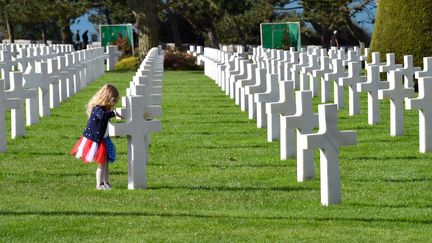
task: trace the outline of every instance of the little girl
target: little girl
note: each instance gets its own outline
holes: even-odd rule
[[[119,93],[116,87],[106,83],[91,99],[87,105],[87,114],[89,117],[86,128],[78,142],[76,143],[71,152],[71,155],[75,155],[76,158],[81,159],[86,163],[96,162],[98,165],[96,172],[96,189],[101,190],[108,190],[112,188],[109,182],[109,171],[108,162],[112,163],[115,159],[115,147],[107,133],[108,120],[113,117],[117,116],[123,118],[116,112],[113,109],[119,97]]]

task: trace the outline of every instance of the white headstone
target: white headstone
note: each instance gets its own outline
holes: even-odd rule
[[[366,81],[366,77],[360,76],[361,67],[361,63],[359,62],[348,62],[348,76],[343,78],[339,78],[339,85],[343,87],[344,86],[348,86],[349,88],[349,115],[352,116],[360,113],[360,98],[359,94],[357,90],[357,84],[362,83]]]
[[[380,72],[387,72],[387,73],[391,71],[395,70],[399,68],[402,68],[402,65],[398,64],[396,64],[395,58],[395,54],[393,53],[387,53],[386,56],[386,63],[380,66]]]
[[[279,101],[275,102],[271,102],[266,104],[267,121],[267,141],[270,142],[274,140],[278,140],[280,137],[280,117],[284,115],[289,115],[294,114],[295,110],[294,95],[294,81],[279,81]]]
[[[308,58],[308,65],[304,67],[301,68],[300,79],[300,90],[304,91],[307,90],[311,90],[315,95],[318,91],[318,89],[317,82],[316,84],[312,78],[311,80],[313,70],[319,70],[318,56],[313,55],[309,55]]]
[[[121,123],[109,124],[109,134],[112,136],[127,136],[128,140],[128,189],[146,189],[146,167],[148,159],[148,143],[145,138],[151,131],[159,131],[161,127],[160,121],[153,120],[147,122],[144,118],[144,106],[142,105],[144,97],[140,96],[128,96],[126,104],[127,114],[126,123]]]
[[[428,77],[432,76],[432,57],[424,57],[423,59],[423,63],[424,69],[420,71],[415,72],[415,78],[418,79],[422,78],[423,77]]]
[[[379,90],[379,99],[383,99],[388,98],[390,99],[390,136],[400,136],[404,134],[403,121],[404,121],[403,110],[404,109],[403,104],[404,98],[412,98],[414,95],[414,88],[404,88],[402,82],[402,71],[398,70],[394,70],[388,72],[389,84],[389,89]]]
[[[357,143],[357,135],[355,131],[340,131],[338,128],[338,116],[336,104],[322,104],[318,106],[319,116],[319,131],[314,134],[305,134],[300,136],[299,142],[299,146],[304,149],[311,149],[320,148],[320,173],[321,195],[321,202],[323,206],[328,206],[334,204],[341,204],[342,199],[341,190],[339,166],[339,150],[340,146],[353,145]]]
[[[312,77],[313,75],[314,82],[318,83],[318,80],[322,81],[321,82],[321,103],[325,103],[331,100],[330,91],[330,83],[325,81],[324,77],[326,73],[331,73],[332,71],[330,67],[330,61],[328,56],[321,56],[320,59],[320,69],[318,70],[314,70],[312,73]]]
[[[378,65],[366,65],[367,75],[367,80],[365,83],[361,83],[357,84],[358,92],[368,92],[368,125],[378,124],[380,120],[380,103],[378,97],[378,90],[388,89],[389,85],[389,82],[380,81],[380,74]]]
[[[267,116],[265,108],[266,108],[266,103],[273,102],[279,100],[279,86],[277,76],[277,74],[267,74],[266,76],[266,80],[267,84],[266,87],[266,91],[263,93],[258,93],[254,95],[254,99],[256,100],[257,114],[257,127],[259,128],[263,128],[267,127]]]
[[[22,105],[19,100],[20,99],[7,99],[3,88],[4,84],[4,80],[0,78],[0,131],[0,152],[4,152],[7,150],[6,135],[6,118],[5,114],[7,110],[16,109],[21,109],[20,105]]]
[[[23,85],[25,89],[31,89],[35,90],[35,97],[29,98],[26,99],[26,125],[31,125],[39,123],[39,96],[37,95],[39,91],[38,91],[40,86],[42,86],[41,81],[42,83],[41,77],[42,77],[41,73],[36,73],[36,67],[32,67],[36,65],[36,63],[32,66],[33,65],[28,65],[26,70],[24,74],[23,75]]]
[[[342,109],[344,106],[344,94],[343,86],[339,86],[339,79],[345,77],[347,77],[348,73],[345,73],[345,69],[343,65],[342,64],[342,60],[340,59],[333,59],[332,62],[332,68],[333,72],[329,74],[325,74],[325,78],[324,76],[326,82],[330,82],[332,79],[334,82],[334,102],[337,106],[338,109]]]
[[[314,128],[318,127],[318,115],[312,111],[312,95],[311,91],[296,91],[295,96],[296,113],[289,116],[285,116],[281,118],[281,126],[285,129],[290,129],[291,140],[289,148],[286,139],[281,137],[281,159],[285,159],[287,154],[283,151],[293,150],[297,149],[297,181],[300,182],[314,177],[314,168],[313,149],[305,149],[300,146],[297,146],[293,129],[297,130],[297,139],[300,139],[300,134],[311,134]]]
[[[421,78],[418,80],[419,90],[419,96],[416,98],[405,98],[406,109],[410,110],[415,109],[419,109],[419,140],[420,152],[424,153],[432,151],[432,77],[425,78]]]
[[[26,98],[32,98],[36,97],[36,89],[28,90],[24,88],[23,84],[22,73],[20,72],[10,72],[11,88],[10,90],[6,90],[5,93],[6,98],[13,99],[17,99],[19,103],[19,108],[11,110],[11,137],[14,138],[26,135],[25,134],[25,117],[24,102]]]
[[[244,111],[248,110],[248,103],[246,98],[245,89],[246,86],[254,85],[256,82],[256,74],[257,64],[249,63],[247,65],[247,76],[244,80],[239,80],[236,84],[236,93],[235,97],[237,103],[237,98],[242,111]]]
[[[265,92],[267,87],[266,76],[267,70],[264,68],[259,68],[255,70],[256,72],[256,81],[255,85],[249,86],[246,87],[245,92],[248,102],[248,115],[249,119],[252,119],[257,117],[257,110],[256,101],[254,96],[256,93],[260,93]]]
[[[414,74],[416,71],[420,71],[420,68],[418,67],[414,67],[413,64],[413,56],[411,55],[405,55],[404,58],[404,66],[398,70],[401,70],[404,77],[404,87],[407,88],[414,87],[414,83],[413,78],[414,78]]]

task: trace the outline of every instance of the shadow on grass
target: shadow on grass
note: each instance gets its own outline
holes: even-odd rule
[[[352,159],[361,160],[381,160],[379,161],[386,160],[407,160],[420,159],[420,157],[414,156],[359,156],[357,157],[352,157]]]
[[[246,145],[222,146],[188,146],[188,148],[208,149],[230,149],[247,148],[264,148],[268,149],[272,148],[272,145],[268,143],[264,144]]]
[[[376,178],[372,179],[351,179],[351,181],[364,182],[381,182],[396,183],[400,183],[419,182],[432,182],[432,178],[405,178],[397,179]]]
[[[247,167],[254,168],[286,168],[295,167],[296,165],[292,163],[278,164],[227,164],[228,162],[224,163],[218,164],[191,164],[185,163],[181,164],[175,163],[177,164],[171,164],[153,163],[149,163],[148,166],[152,166],[159,167],[161,166],[166,167],[183,167],[200,168],[204,168],[208,167],[215,168],[243,168]]]
[[[280,216],[241,215],[232,215],[210,214],[199,213],[177,212],[140,212],[136,211],[132,212],[106,212],[84,211],[9,211],[1,210],[0,215],[5,216],[40,216],[47,217],[70,216],[83,217],[81,216],[96,217],[165,217],[170,218],[177,217],[182,218],[180,217],[203,219],[221,219],[232,220],[243,219],[256,221],[257,219],[268,220],[306,220],[320,222],[334,221],[349,222],[356,222],[379,223],[383,222],[388,223],[401,223],[424,224],[428,225],[432,223],[432,219],[419,219],[397,218],[382,218],[360,217],[341,217],[343,216],[316,217]]]
[[[151,190],[158,190],[162,189],[177,190],[186,190],[209,191],[229,191],[227,192],[244,191],[252,192],[261,191],[276,191],[283,192],[306,191],[315,191],[314,189],[302,187],[292,187],[288,186],[282,187],[236,187],[216,186],[151,186],[146,189]]]
[[[432,205],[418,205],[412,206],[414,205],[395,204],[394,205],[390,204],[383,204],[365,203],[352,203],[348,205],[361,207],[365,207],[382,208],[402,208],[423,209],[428,209],[432,208]]]

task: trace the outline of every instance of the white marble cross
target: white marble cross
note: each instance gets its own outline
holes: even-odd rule
[[[342,64],[342,60],[340,59],[333,59],[332,62],[332,68],[333,72],[325,74],[324,78],[326,82],[330,82],[332,79],[334,82],[334,102],[337,106],[338,109],[342,109],[344,106],[344,93],[343,86],[339,86],[339,79],[345,77],[347,77],[348,73],[345,73],[345,69],[343,65]]]
[[[366,81],[366,77],[360,76],[361,67],[361,63],[359,62],[348,62],[348,76],[343,78],[339,78],[339,85],[343,87],[344,86],[348,86],[349,88],[349,115],[352,116],[360,113],[360,98],[359,93],[357,89],[357,84],[362,83]]]
[[[58,68],[58,60],[54,58],[52,59],[48,59],[48,67],[49,77],[48,81],[50,84],[49,93],[50,91],[50,108],[54,108],[59,106],[60,105],[59,84],[60,74]]]
[[[384,100],[382,99],[389,98],[390,100],[390,136],[400,136],[404,134],[403,120],[404,122],[403,109],[404,109],[403,104],[404,98],[412,98],[414,95],[414,88],[404,88],[402,82],[402,71],[398,70],[394,70],[388,72],[389,89],[379,90],[379,99]]]
[[[59,86],[59,102],[63,102],[64,101],[68,98],[67,93],[67,89],[68,89],[67,85],[68,79],[70,79],[72,75],[66,67],[66,57],[64,56],[58,56],[57,58],[58,62],[58,66]]]
[[[385,81],[380,81],[380,74],[378,65],[366,65],[367,75],[367,80],[365,83],[361,83],[357,84],[357,88],[359,92],[368,92],[368,125],[378,124],[380,120],[380,103],[378,97],[378,90],[388,89],[390,83]]]
[[[256,72],[256,82],[255,84],[250,86],[246,86],[245,93],[247,97],[248,103],[248,119],[252,119],[257,117],[257,110],[256,101],[253,94],[265,92],[267,87],[266,77],[267,69],[265,68],[259,68],[255,70]]]
[[[321,196],[321,204],[324,206],[328,206],[334,204],[341,204],[342,199],[340,179],[339,162],[339,150],[340,146],[353,145],[357,143],[357,133],[354,131],[340,131],[338,128],[338,121],[337,104],[322,104],[318,106],[319,116],[319,132],[312,134],[306,134],[300,135],[299,143],[298,146],[303,149],[312,149],[319,148],[320,152],[320,174]]]
[[[325,74],[330,73],[333,71],[330,67],[330,61],[328,56],[321,56],[320,59],[320,69],[318,70],[314,70],[312,73],[313,78],[314,82],[318,83],[318,80],[321,80],[321,103],[325,103],[331,100],[330,91],[330,83],[325,81],[324,78]],[[314,96],[318,94],[313,94]]]
[[[419,96],[416,98],[405,98],[405,103],[406,109],[410,110],[417,109],[419,110],[419,149],[421,153],[424,153],[432,151],[432,77],[427,77],[425,78],[421,78],[418,80],[419,90]]]
[[[9,50],[7,49],[0,51],[1,56],[0,67],[1,75],[4,80],[5,80],[4,85],[4,89],[8,89],[10,88],[10,84],[9,73],[16,64],[16,62],[14,61],[12,61],[12,56]]]
[[[22,105],[22,103],[20,103],[19,99],[7,99],[3,89],[4,85],[4,80],[0,78],[0,152],[4,152],[7,150],[6,135],[6,116],[5,114],[7,110],[15,109],[21,109],[20,105]]]
[[[119,123],[109,124],[108,128],[110,136],[127,136],[128,140],[128,189],[132,190],[135,189],[145,189],[147,185],[146,168],[148,157],[148,142],[146,138],[149,133],[156,131],[160,131],[161,127],[160,121],[154,120],[148,121],[144,119],[144,114],[145,112],[143,104],[144,97],[140,96],[128,96],[126,100],[127,117],[125,123]]]
[[[288,80],[293,80],[295,83],[295,89],[297,90],[301,88],[300,85],[300,75],[302,67],[306,67],[308,64],[308,56],[307,52],[303,52],[299,54],[299,63],[295,64],[291,66],[291,79]]]
[[[395,58],[395,54],[393,53],[387,53],[386,56],[386,63],[382,65],[380,65],[380,72],[387,72],[387,73],[391,71],[395,70],[399,68],[402,68],[402,65],[398,64],[396,64]]]
[[[301,134],[308,134],[312,133],[314,128],[318,127],[318,115],[312,111],[312,95],[311,91],[295,91],[295,102],[296,110],[295,114],[288,116],[283,116],[281,119],[281,127],[288,130],[290,135],[289,140],[281,137],[281,159],[286,159],[286,152],[282,151],[294,150],[297,149],[296,153],[297,157],[297,181],[300,182],[314,177],[314,162],[313,149],[304,149],[296,144],[300,143],[295,140],[294,128],[297,133],[297,139],[300,139]],[[290,142],[289,146],[287,142]]]
[[[50,84],[51,76],[48,71],[48,63],[46,62],[39,62],[41,63],[37,63],[37,71],[40,70],[41,77],[40,78],[41,82],[38,84],[39,88],[39,111],[40,117],[43,117],[50,116]]]
[[[279,101],[275,102],[271,102],[266,104],[267,121],[267,141],[270,142],[274,140],[278,140],[280,137],[280,117],[284,115],[289,115],[294,114],[295,110],[294,95],[294,81],[279,81]]]
[[[420,71],[416,71],[415,74],[415,78],[418,79],[422,78],[423,77],[428,77],[432,76],[432,57],[424,57],[423,59],[423,63],[424,69]]]
[[[380,52],[372,52],[371,55],[371,63],[366,63],[366,66],[373,65],[378,67],[378,70],[380,70],[380,66],[385,65],[381,63],[380,56]]]
[[[70,97],[76,93],[76,88],[79,84],[80,83],[79,78],[79,71],[76,69],[74,64],[73,63],[73,54],[66,54],[66,68],[67,70],[70,74],[71,75],[67,81],[67,97]]]
[[[242,111],[246,111],[248,109],[246,97],[245,92],[245,87],[250,85],[254,85],[256,82],[256,74],[257,64],[249,63],[247,65],[247,77],[244,79],[240,80],[236,82],[236,91],[235,89],[236,95],[235,93],[236,104],[240,105]]]
[[[23,87],[26,89],[33,89],[37,92],[35,93],[37,94],[40,86],[42,86],[41,81],[42,83],[42,74],[40,73],[36,73],[36,66],[35,68],[36,62],[33,66],[28,64],[27,68],[23,74]],[[37,95],[35,97],[29,98],[26,99],[26,125],[31,125],[39,123],[39,98],[41,98]]]
[[[404,87],[407,88],[414,87],[414,80],[413,82],[414,75],[416,71],[420,71],[420,68],[418,67],[414,67],[413,64],[413,56],[411,55],[405,55],[404,58],[404,66],[401,68],[398,69],[401,70],[404,77]]]
[[[266,103],[273,102],[279,100],[279,87],[277,74],[267,74],[266,76],[266,80],[267,84],[266,87],[266,91],[262,93],[258,93],[254,95],[254,99],[256,100],[257,114],[257,127],[259,128],[263,128],[267,127],[267,122]]]
[[[247,65],[249,61],[245,59],[241,59],[243,60],[240,60],[240,71],[238,74],[230,76],[229,85],[229,96],[231,99],[235,99],[235,85],[238,80],[245,79],[247,76]]]
[[[313,55],[309,55],[308,58],[308,65],[301,68],[300,79],[300,90],[304,91],[306,90],[310,90],[314,92],[312,93],[316,93],[318,89],[317,85],[313,80],[313,78],[311,81],[312,73],[315,70],[319,70],[318,56]]]
[[[23,85],[23,80],[21,72],[10,72],[10,78],[11,84],[10,90],[6,90],[5,93],[6,98],[11,99],[17,99],[19,103],[19,108],[11,110],[11,137],[14,138],[26,135],[25,134],[25,117],[24,102],[26,98],[35,98],[37,94],[36,89],[25,89]]]
[[[298,52],[294,51],[292,52],[290,52],[290,59],[288,62],[284,63],[284,80],[294,80],[290,77],[292,77],[291,71],[290,71],[293,65],[298,64],[299,60],[299,56]]]

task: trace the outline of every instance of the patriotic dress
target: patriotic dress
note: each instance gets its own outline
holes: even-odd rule
[[[83,160],[84,163],[90,163],[95,162],[99,164],[103,164],[107,162],[114,162],[115,158],[115,147],[107,133],[107,128],[109,119],[115,116],[115,112],[110,110],[105,110],[104,107],[99,106],[95,106],[92,110],[86,128],[83,133],[81,137],[75,145],[72,150],[70,154],[75,156],[77,158]]]

